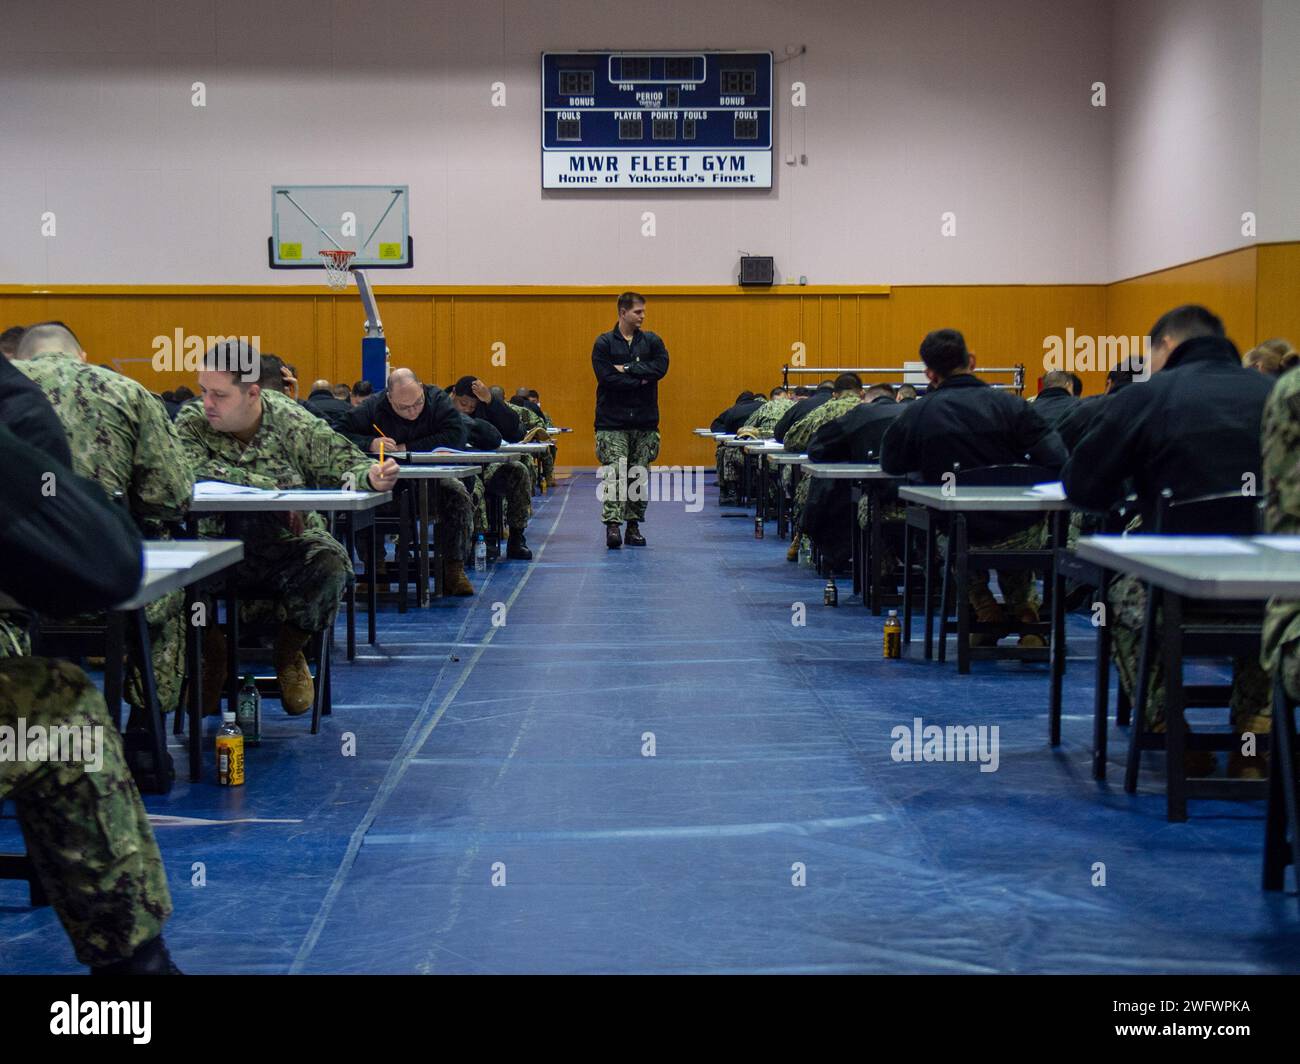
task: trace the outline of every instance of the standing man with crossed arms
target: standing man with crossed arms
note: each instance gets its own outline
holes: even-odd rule
[[[658,381],[667,374],[669,355],[659,335],[641,330],[645,315],[645,297],[629,290],[617,298],[618,322],[614,329],[597,337],[593,347],[592,363],[597,382],[595,427],[597,460],[601,465],[602,520],[606,527],[606,547],[617,550],[624,541],[630,546],[647,545],[638,528],[646,513],[646,499],[628,499],[619,478],[619,464],[622,459],[625,469],[648,466],[658,456],[660,440],[657,395]],[[627,521],[626,537],[621,536],[621,522]]]

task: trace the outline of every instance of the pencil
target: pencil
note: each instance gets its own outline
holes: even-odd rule
[[[372,426],[379,435],[380,439],[379,461],[382,466],[384,459],[384,447],[383,440],[385,433],[376,424],[372,422]]]

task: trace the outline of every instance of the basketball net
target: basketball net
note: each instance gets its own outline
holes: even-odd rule
[[[348,286],[350,264],[355,256],[355,251],[337,249],[319,250],[324,266],[328,285],[334,289],[344,289]]]

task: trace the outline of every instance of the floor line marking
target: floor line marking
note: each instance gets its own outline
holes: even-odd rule
[[[401,753],[391,766],[362,819],[352,834],[348,846],[310,928],[289,969],[289,974],[301,974],[328,920],[347,874],[353,866],[367,832],[411,763],[458,693],[468,680],[484,651],[499,629],[490,625],[479,645],[463,668],[460,677],[444,697],[431,718],[424,724],[420,723],[431,704],[441,676],[441,670],[431,686],[429,695],[408,732]],[[537,554],[539,560],[559,525],[571,494],[566,490],[560,509]],[[490,576],[481,589],[458,634],[459,642],[484,598],[483,594],[491,580]],[[534,570],[530,564],[506,602],[507,612],[530,578]]]

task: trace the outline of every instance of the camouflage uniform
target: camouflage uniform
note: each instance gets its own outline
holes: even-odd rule
[[[172,908],[164,867],[140,797],[126,765],[121,739],[108,714],[102,697],[79,668],[39,657],[0,661],[0,725],[16,729],[18,717],[24,717],[29,735],[33,727],[98,727],[103,761],[100,771],[89,771],[83,762],[0,759],[0,797],[13,799],[33,866],[82,963],[97,967],[129,958],[138,947],[159,936]]]
[[[645,517],[648,499],[635,499],[631,497],[636,482],[632,470],[637,467],[648,469],[659,453],[660,433],[656,430],[597,430],[595,434],[596,456],[600,466],[600,497],[602,501],[601,523],[629,521],[642,522]],[[623,488],[620,479],[620,467],[627,478],[627,498],[622,498]]]
[[[170,538],[169,524],[182,521],[187,511],[194,485],[176,433],[162,403],[136,382],[120,374],[84,363],[74,356],[53,350],[14,364],[42,389],[63,425],[72,451],[74,473],[97,482],[111,497],[120,492],[145,538]],[[151,643],[153,669],[161,711],[169,714],[178,705],[185,664],[184,591],[177,590],[145,607]],[[125,698],[134,706],[143,705],[143,692],[138,671],[132,667],[125,683]],[[86,617],[97,622],[103,615]]]
[[[1114,662],[1124,689],[1136,706],[1136,686],[1147,601],[1146,587],[1139,578],[1128,574],[1115,578],[1109,589],[1109,616]],[[1251,724],[1252,717],[1267,717],[1271,715],[1271,703],[1267,676],[1256,659],[1248,656],[1233,658],[1233,680],[1230,703],[1232,722],[1239,730],[1263,731],[1258,723]],[[1165,731],[1165,694],[1163,658],[1159,651],[1159,637],[1163,622],[1162,611],[1157,611],[1154,656],[1151,666],[1146,715],[1148,725],[1155,731]]]
[[[369,490],[367,474],[373,461],[324,422],[279,393],[262,390],[262,422],[248,445],[210,426],[199,404],[184,407],[176,418],[176,429],[197,480],[210,479],[268,489],[320,488]],[[277,617],[306,632],[317,632],[331,624],[343,589],[352,572],[351,561],[318,512],[303,513],[304,533],[295,536],[284,524],[282,514],[271,512],[232,515],[214,514],[201,518],[200,533],[205,539],[232,535],[245,541],[245,560],[234,570],[240,595],[275,599]]]
[[[535,481],[547,485],[553,482],[556,447],[552,442],[547,451],[538,455],[526,456],[525,463],[533,473]],[[524,431],[524,442],[549,442],[549,436],[545,436],[546,424],[542,418],[526,407],[511,406],[518,415]]]
[[[786,411],[793,405],[793,401],[788,399],[768,400],[751,413],[742,425],[741,430],[753,430],[754,439],[770,439],[777,424]],[[744,456],[743,449],[719,445],[716,460],[720,486],[734,494],[736,486],[740,480]]]
[[[818,429],[858,406],[861,400],[856,394],[849,394],[838,398],[834,398],[822,404],[794,423],[786,433],[784,444],[787,451],[801,453],[806,451],[812,437]],[[809,477],[802,477],[794,492],[794,505],[791,512],[792,523],[800,526],[803,508],[806,503],[810,482]]]
[[[508,461],[489,465],[481,476],[475,478],[473,489],[475,509],[475,532],[487,532],[489,526],[485,496],[489,493],[503,497],[508,527],[513,530],[524,530],[532,516],[531,495],[534,482],[532,472],[524,462],[513,459]]]
[[[1269,397],[1262,422],[1261,441],[1264,482],[1267,499],[1265,526],[1270,533],[1293,535],[1300,533],[1300,370],[1293,369],[1282,376]],[[1271,672],[1279,671],[1289,698],[1300,699],[1300,600],[1272,599],[1267,605],[1263,637],[1262,665]]]
[[[1022,612],[1037,611],[1041,603],[1036,584],[1038,573],[1030,570],[998,570],[998,580],[1006,612],[1018,619]],[[992,550],[1037,550],[1045,548],[1049,525],[1043,520],[999,540],[988,542],[970,542],[969,547]],[[976,608],[995,605],[996,601],[989,585],[989,571],[971,568],[968,572],[967,594],[969,603]],[[940,550],[946,549],[946,536],[940,533],[937,538]]]

